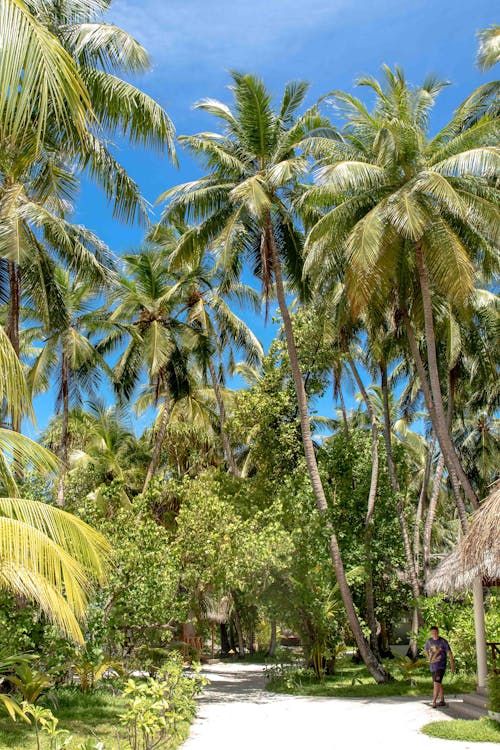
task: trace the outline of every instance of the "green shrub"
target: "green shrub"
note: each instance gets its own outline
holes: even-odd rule
[[[488,687],[489,709],[493,712],[500,712],[500,675],[493,673],[488,676]]]
[[[131,679],[127,681],[124,694],[127,699],[125,711],[121,715],[121,721],[126,727],[129,743],[132,750],[149,750],[159,746],[168,748],[174,746],[187,736],[189,725],[195,714],[195,697],[207,681],[199,675],[197,670],[191,674],[185,674],[181,656],[173,656],[160,670],[156,677],[141,681]]]

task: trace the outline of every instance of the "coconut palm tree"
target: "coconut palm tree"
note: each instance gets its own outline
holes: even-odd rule
[[[178,279],[172,289],[172,294],[180,294],[183,306],[187,312],[187,323],[202,333],[196,357],[203,372],[208,372],[219,412],[220,432],[227,463],[234,475],[239,476],[239,470],[227,432],[226,408],[221,387],[224,381],[222,362],[224,356],[228,357],[228,369],[233,370],[235,350],[244,356],[244,361],[251,366],[257,366],[263,354],[261,345],[251,330],[232,310],[232,304],[250,303],[255,309],[259,309],[259,297],[249,286],[229,278],[214,262],[214,255],[205,247],[199,247],[188,262],[183,262],[182,267],[177,273]],[[188,231],[187,227],[181,227],[176,231],[170,233],[169,242],[165,245],[167,235],[161,226],[154,233],[157,242],[163,230],[162,246],[173,253],[174,261],[170,266],[175,270],[175,245],[184,232]]]
[[[479,45],[477,53],[477,62],[480,68],[484,71],[492,67],[500,61],[500,25],[494,24],[489,27],[480,31],[478,35],[479,41]]]
[[[2,64],[0,72],[0,142],[14,148],[20,146],[28,136],[33,137],[37,148],[43,140],[49,124],[55,124],[70,137],[85,138],[91,114],[90,96],[80,75],[75,61],[67,52],[53,33],[30,12],[30,6],[22,0],[5,0],[0,6],[0,36],[2,40]]]
[[[50,505],[17,497],[0,497],[0,588],[6,589],[37,603],[45,614],[67,635],[78,642],[83,642],[79,621],[84,620],[87,603],[93,580],[101,581],[105,578],[106,558],[109,551],[107,543],[100,534],[76,517]],[[0,402],[7,401],[13,414],[30,412],[29,391],[22,368],[5,333],[0,329]],[[13,446],[18,456],[28,461],[37,460],[40,470],[51,471],[57,466],[55,457],[40,446],[34,452],[32,442],[23,436],[1,428],[0,433],[0,448],[2,452],[1,470],[6,462],[5,449]],[[4,440],[4,431],[16,436],[13,443]]]
[[[56,409],[62,411],[61,430],[59,448],[61,467],[57,495],[57,504],[64,506],[64,481],[68,466],[69,444],[69,416],[71,406],[81,406],[84,393],[93,396],[99,384],[100,374],[104,371],[111,375],[102,357],[90,339],[105,328],[105,322],[100,312],[96,308],[97,294],[90,284],[70,276],[69,272],[59,268],[55,268],[55,280],[64,302],[64,323],[46,331],[44,326],[32,326],[22,332],[24,338],[29,338],[31,342],[41,344],[34,349],[37,353],[28,373],[28,380],[33,394],[49,390],[53,386],[54,377],[57,377],[58,389],[56,399]]]
[[[193,250],[202,246],[218,247],[220,262],[228,274],[239,275],[243,261],[250,258],[253,269],[261,279],[266,302],[274,285],[284,326],[291,367],[297,395],[306,463],[319,512],[326,516],[327,503],[318,468],[310,427],[307,396],[299,362],[291,318],[286,299],[285,275],[299,287],[302,262],[302,237],[295,224],[290,207],[290,198],[298,180],[308,169],[307,155],[319,144],[338,137],[329,123],[314,106],[301,116],[297,115],[309,86],[301,81],[288,84],[278,109],[274,109],[271,96],[259,78],[233,73],[232,95],[234,100],[232,107],[209,98],[200,102],[197,108],[216,117],[223,131],[182,137],[182,144],[206,166],[208,174],[200,179],[167,191],[160,200],[170,200],[163,219],[182,213],[184,219],[200,220],[179,241],[175,253],[180,262],[193,257]],[[364,660],[377,681],[387,680],[387,673],[371,652],[362,632],[345,573],[336,536],[332,527],[329,547],[351,627]]]
[[[19,495],[19,490],[17,481],[18,467],[24,464],[30,464],[38,470],[45,472],[55,470],[57,465],[55,457],[48,451],[37,443],[24,436],[20,435],[11,428],[1,425],[0,430],[0,493],[15,497]],[[27,384],[22,366],[18,359],[2,326],[0,326],[0,402],[4,414],[8,412],[16,422],[25,417],[29,419],[33,418],[29,388]]]
[[[330,154],[316,173],[317,185],[311,188],[307,201],[321,209],[322,215],[310,232],[307,242],[306,271],[321,275],[322,269],[331,267],[331,248],[344,257],[346,286],[352,307],[357,313],[369,306],[384,309],[388,300],[395,301],[402,318],[431,419],[450,474],[455,474],[472,504],[477,504],[477,497],[461,464],[452,441],[443,402],[436,348],[434,310],[438,300],[444,299],[457,308],[467,303],[473,293],[475,268],[481,266],[489,272],[498,267],[499,213],[498,204],[499,192],[492,180],[500,165],[500,151],[498,147],[498,120],[486,114],[464,131],[464,119],[458,116],[433,138],[428,135],[429,112],[444,83],[430,77],[420,88],[411,89],[400,69],[393,71],[385,67],[383,84],[372,78],[363,78],[358,82],[376,93],[376,104],[371,112],[358,97],[335,91],[335,100],[347,122],[342,142],[329,143]],[[422,318],[425,337],[425,355],[418,345],[415,323]]]
[[[126,345],[114,369],[115,386],[118,393],[127,399],[131,398],[143,374],[147,373],[147,382],[154,386],[156,402],[161,396],[163,404],[160,422],[155,438],[153,452],[144,483],[145,490],[153,476],[158,464],[161,449],[170,416],[172,399],[188,391],[188,383],[186,355],[181,343],[182,334],[190,336],[191,347],[195,346],[197,338],[190,327],[178,318],[179,297],[172,293],[173,280],[168,268],[168,259],[157,246],[149,245],[136,254],[126,256],[122,259],[123,271],[116,284],[111,296],[116,305],[109,317],[109,323],[115,327],[99,345],[99,351],[104,352]]]

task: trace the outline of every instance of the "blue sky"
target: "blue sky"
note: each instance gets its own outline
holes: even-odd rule
[[[498,21],[498,4],[489,0],[311,0],[307,3],[296,0],[218,0],[115,0],[108,14],[109,20],[133,34],[150,52],[154,64],[151,73],[137,80],[137,84],[166,107],[179,135],[211,128],[210,119],[192,110],[193,103],[205,96],[229,100],[227,70],[257,73],[278,96],[285,82],[296,78],[311,82],[308,104],[332,89],[352,90],[357,76],[367,73],[377,75],[383,63],[403,66],[410,81],[420,83],[428,72],[434,72],[452,83],[440,96],[433,121],[435,130],[444,124],[455,107],[474,88],[494,76],[481,74],[474,65],[477,31]],[[153,204],[161,191],[200,175],[197,166],[180,151],[180,169],[153,154],[121,144],[117,149],[117,157],[139,184],[146,198]],[[92,228],[118,254],[140,245],[141,233],[137,227],[126,227],[113,220],[102,194],[91,185],[84,184],[74,219]],[[47,394],[36,401],[38,427],[43,428],[53,407],[53,394]],[[266,346],[274,331],[253,315],[243,314]],[[329,408],[325,404],[320,410],[326,414]]]

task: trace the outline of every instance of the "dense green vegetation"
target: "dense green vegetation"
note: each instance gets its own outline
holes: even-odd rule
[[[294,695],[337,697],[409,696],[429,696],[429,680],[425,662],[419,661],[413,662],[406,657],[399,657],[393,662],[386,664],[396,679],[382,686],[375,684],[365,666],[353,663],[352,659],[344,658],[337,663],[335,673],[318,680],[313,670],[295,667],[291,665],[271,667],[266,669],[267,688],[272,691]],[[451,677],[447,685],[447,696],[454,695],[472,690],[474,686],[473,679],[461,677]]]
[[[159,220],[152,224],[137,186],[114,157],[113,137],[175,157],[174,127],[163,109],[128,80],[149,68],[148,54],[127,32],[102,21],[109,1],[6,0],[1,4],[2,64],[0,71],[0,582],[1,669],[2,743],[23,748],[36,727],[53,747],[58,729],[70,729],[74,747],[116,746],[116,721],[132,750],[149,750],[153,737],[170,748],[186,735],[200,681],[185,678],[181,663],[213,655],[275,653],[280,632],[300,640],[305,667],[273,675],[273,687],[324,695],[421,694],[424,674],[414,665],[432,622],[456,642],[460,688],[472,685],[474,665],[472,610],[469,593],[455,601],[425,595],[431,570],[468,527],[470,516],[498,480],[499,332],[498,281],[500,216],[498,83],[486,84],[470,94],[436,134],[431,112],[445,83],[433,77],[413,86],[398,67],[357,81],[366,97],[335,90],[332,100],[306,106],[307,83],[290,82],[277,100],[258,76],[232,72],[228,103],[206,98],[196,105],[215,129],[177,139],[201,166],[199,179],[164,190]],[[116,258],[97,235],[70,219],[83,178],[95,181],[121,221],[144,223],[144,242],[135,252]],[[53,416],[38,443],[24,436],[35,396],[48,392],[54,399]],[[250,308],[275,319],[277,335],[266,353],[243,317]],[[479,65],[490,68],[498,58],[498,27],[490,27],[480,35]],[[487,636],[500,641],[497,595],[486,594]],[[390,660],[393,640],[410,636],[408,659]],[[365,666],[340,661],[349,646]],[[150,675],[133,682],[134,669]],[[260,292],[247,283],[252,273]]]

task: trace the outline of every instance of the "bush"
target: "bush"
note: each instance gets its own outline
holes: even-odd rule
[[[500,713],[500,675],[493,673],[488,676],[488,688],[489,708],[491,712]]]
[[[189,674],[184,673],[182,658],[178,656],[173,656],[159,671],[156,677],[142,681],[129,679],[123,692],[127,699],[125,711],[121,716],[121,721],[126,727],[131,750],[150,750],[154,747],[173,747],[187,736],[189,725],[195,714],[195,697],[207,681],[196,672]]]

